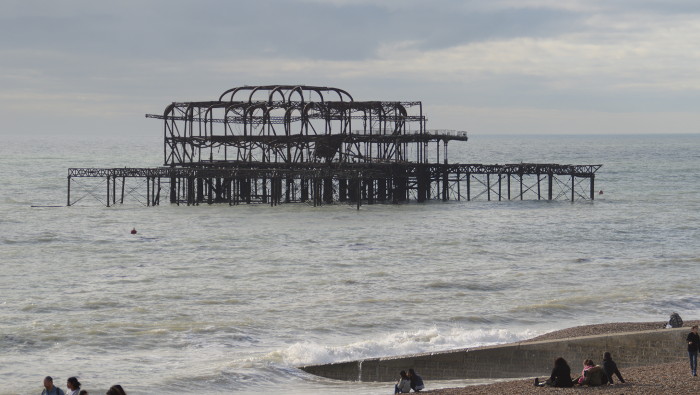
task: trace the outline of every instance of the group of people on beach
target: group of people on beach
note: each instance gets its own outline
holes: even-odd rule
[[[400,377],[398,381],[395,385],[395,394],[400,393],[408,393],[412,390],[415,392],[419,392],[424,388],[424,384],[422,379],[412,368],[408,370],[408,374],[405,370],[400,371]]]
[[[583,360],[583,369],[580,376],[574,379],[571,378],[571,369],[565,359],[561,357],[557,358],[554,362],[554,367],[551,373],[550,378],[543,382],[540,382],[538,377],[534,379],[534,386],[571,387],[575,385],[588,386],[597,386],[613,384],[613,375],[615,375],[621,383],[625,382],[616,364],[613,360],[610,352],[605,352],[603,356],[603,361],[602,365],[597,365],[590,359]]]
[[[613,384],[613,375],[616,375],[621,383],[625,382],[615,363],[612,359],[610,352],[605,352],[603,356],[603,361],[602,366],[597,365],[590,359],[584,360],[581,375],[577,378],[572,380],[570,367],[564,358],[560,357],[554,361],[554,367],[549,378],[545,382],[540,382],[538,377],[534,379],[534,386],[572,387],[575,385],[597,386],[602,385]],[[691,374],[693,376],[697,376],[697,361],[700,350],[700,336],[698,333],[698,325],[693,325],[686,338]]]
[[[88,391],[81,388],[81,384],[76,377],[70,377],[67,379],[66,386],[68,390],[66,392],[54,385],[52,376],[46,376],[43,381],[44,389],[40,395],[89,395]],[[111,386],[104,395],[126,395],[126,393],[122,387],[119,384]]]

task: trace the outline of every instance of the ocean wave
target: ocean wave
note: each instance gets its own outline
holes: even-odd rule
[[[536,333],[530,330],[525,330],[517,333],[506,329],[473,329],[451,328],[445,329],[432,328],[413,332],[394,332],[369,340],[363,340],[349,344],[337,346],[331,346],[307,341],[294,344],[285,349],[277,350],[266,355],[265,358],[273,362],[283,363],[293,366],[330,363],[370,358],[383,357],[475,347],[513,342],[533,337]]]

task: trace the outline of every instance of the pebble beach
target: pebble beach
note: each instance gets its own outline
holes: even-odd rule
[[[700,376],[696,377],[691,376],[686,356],[677,362],[635,367],[618,366],[626,383],[619,383],[615,378],[615,384],[601,387],[582,387],[566,388],[534,387],[532,379],[522,379],[498,382],[493,384],[423,391],[425,393],[444,395],[489,394],[574,394],[590,393],[595,394],[601,393],[612,394],[700,394]],[[529,340],[531,341],[560,339],[584,336],[658,329],[664,326],[662,322],[648,322],[640,323],[624,322],[581,326],[548,333]],[[572,376],[577,374],[580,361],[568,361],[572,369]],[[685,321],[684,326],[690,331],[691,325],[699,325],[700,321]],[[549,372],[543,372],[539,379],[545,379],[549,376]]]

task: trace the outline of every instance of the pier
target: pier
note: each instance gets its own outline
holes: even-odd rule
[[[231,205],[256,204],[306,203],[314,206],[333,203],[362,204],[465,200],[593,200],[595,195],[595,173],[602,165],[568,165],[527,163],[496,165],[448,163],[448,144],[453,141],[469,141],[466,131],[428,130],[420,101],[356,101],[344,90],[326,87],[277,85],[273,86],[246,86],[226,90],[216,101],[176,102],[168,105],[162,114],[146,114],[147,118],[163,120],[163,166],[155,168],[68,168],[67,206],[75,205],[89,196],[107,206],[136,202],[148,206],[166,203],[190,205],[223,203]]]

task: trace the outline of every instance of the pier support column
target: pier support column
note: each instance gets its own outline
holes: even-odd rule
[[[323,179],[323,201],[324,203],[329,204],[333,203],[333,179],[330,177]]]
[[[486,176],[486,180],[487,180],[486,184],[487,188],[487,200],[490,201],[491,194],[490,179],[490,174],[487,173]]]
[[[449,170],[445,169],[443,173],[442,182],[443,183],[442,188],[442,200],[444,201],[448,201],[449,199]]]
[[[470,173],[467,173],[466,176],[467,200],[468,201],[472,200],[471,199],[470,183],[471,175]]]
[[[67,179],[67,206],[71,206],[70,198],[71,186],[71,176],[68,176]]]
[[[571,202],[574,202],[575,200],[575,177],[572,173],[571,178]]]

